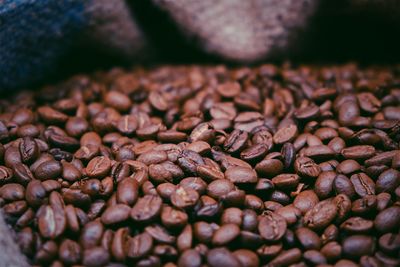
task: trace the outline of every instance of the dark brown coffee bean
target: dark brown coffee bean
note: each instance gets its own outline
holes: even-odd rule
[[[400,249],[400,234],[388,233],[383,235],[379,238],[379,246],[381,250],[382,250],[389,255],[395,255]]]
[[[11,184],[6,184],[1,187],[0,188],[0,197],[5,200],[8,201],[10,201],[23,200],[25,195],[25,189],[22,185],[14,183],[9,183]]]
[[[303,219],[305,225],[312,229],[322,229],[322,228],[327,226],[328,225],[334,220],[337,215],[337,206],[330,200],[325,200],[321,202],[320,202],[307,212],[306,213]]]
[[[373,157],[375,154],[375,149],[373,146],[365,145],[357,145],[359,146],[354,146],[346,148],[344,148],[341,152],[342,156],[347,159],[353,159],[358,160],[367,159]]]
[[[119,182],[119,183],[117,187],[117,191],[116,195],[117,201],[118,203],[125,204],[129,206],[131,206],[135,203],[138,198],[139,194],[139,186],[136,180],[132,178],[126,178]]]
[[[291,142],[295,138],[298,133],[298,129],[297,126],[292,124],[293,125],[289,125],[280,129],[274,134],[273,139],[274,143],[277,144],[283,144],[287,142]]]
[[[353,198],[354,197],[356,192],[353,184],[350,179],[346,176],[340,174],[336,176],[333,183],[333,187],[336,192],[340,194],[344,194],[348,196],[349,198]]]
[[[352,183],[357,194],[362,197],[366,195],[374,195],[375,193],[375,184],[373,180],[365,174],[363,173],[359,173],[357,174],[353,174],[350,179]]]
[[[200,253],[193,249],[188,249],[183,252],[179,258],[177,263],[179,267],[200,267],[202,263],[202,259]]]
[[[19,145],[19,149],[21,156],[22,161],[25,163],[31,163],[36,160],[39,156],[40,150],[39,152],[39,148],[35,141],[32,137],[24,137],[20,143]]]
[[[272,212],[268,211],[261,218],[258,225],[258,229],[260,234],[265,240],[272,241],[276,241],[280,240],[283,236],[287,228],[287,225],[285,220],[282,216]]]
[[[326,257],[328,261],[335,261],[339,258],[341,257],[342,252],[342,248],[340,244],[335,241],[331,241],[326,244],[321,248],[320,252]]]
[[[0,183],[3,184],[7,182],[11,182],[13,177],[13,173],[12,169],[8,168],[4,166],[0,166]]]
[[[128,219],[130,214],[131,209],[129,206],[122,204],[118,204],[107,208],[104,212],[101,217],[101,221],[106,225],[119,223],[124,221]]]
[[[86,172],[89,177],[100,178],[102,178],[106,176],[109,172],[111,168],[111,163],[110,159],[104,156],[100,156],[92,159],[88,164],[86,168]]]
[[[337,172],[342,174],[347,175],[351,174],[360,170],[361,166],[360,165],[357,161],[349,159],[349,160],[342,161],[336,168]]]
[[[276,159],[264,159],[264,160],[256,164],[255,169],[257,172],[258,173],[263,176],[274,176],[282,172],[284,168],[284,166],[282,162],[280,160]]]
[[[82,263],[86,266],[91,267],[104,266],[108,264],[110,260],[109,252],[102,247],[93,247],[95,248],[86,249],[83,254],[83,258]]]
[[[354,259],[357,259],[365,255],[372,255],[372,254],[375,250],[375,246],[372,237],[368,236],[360,235],[352,235],[354,236],[347,237],[343,242],[343,253],[347,256]]]
[[[171,195],[171,203],[178,208],[186,208],[193,207],[199,199],[199,195],[197,191],[189,187],[178,186],[175,191]]]
[[[207,256],[207,262],[210,267],[215,267],[223,265],[235,267],[240,267],[241,265],[240,261],[227,249],[225,248],[215,248],[208,251]]]
[[[41,207],[37,214],[38,220],[38,224],[39,230],[42,236],[46,238],[54,239],[59,236],[65,231],[66,225],[66,219],[64,209],[64,202],[60,194],[56,192],[51,192],[49,199],[49,205],[45,205]]]
[[[126,111],[131,107],[132,103],[131,101],[126,95],[116,91],[112,91],[108,92],[104,99],[107,105],[108,105],[122,112]]]
[[[139,222],[148,222],[154,219],[160,214],[162,205],[162,200],[160,197],[152,195],[146,195],[143,197],[138,199],[138,200],[132,209],[130,215],[133,220]]]
[[[259,266],[259,259],[257,255],[257,254],[250,250],[246,249],[239,249],[235,251],[234,250],[233,254],[240,262],[243,267],[254,267]]]
[[[292,248],[294,249],[291,249],[283,251],[276,257],[271,261],[269,263],[267,266],[290,266],[288,265],[298,262],[301,258],[301,254],[302,256],[300,249],[296,248]]]
[[[302,228],[298,228],[295,232],[297,238],[302,246],[305,250],[310,250],[312,249],[319,250],[321,246],[321,241],[318,235],[313,231],[307,228],[303,227]]]
[[[253,183],[257,182],[257,175],[252,169],[239,166],[234,166],[236,167],[232,167],[228,168],[225,172],[225,178],[236,184],[249,183]]]
[[[277,176],[276,175],[273,179],[272,177],[272,182],[276,188],[286,189],[289,188],[294,188],[298,185],[300,181],[300,177],[296,174],[281,174]]]
[[[165,206],[162,208],[161,215],[161,220],[164,226],[174,229],[183,227],[187,224],[188,220],[188,215],[184,212],[176,208],[174,208],[169,206]]]
[[[311,158],[305,157],[298,157],[295,161],[294,166],[296,173],[303,177],[316,178],[321,173],[321,169],[320,168]]]
[[[220,228],[216,230],[212,238],[212,244],[216,246],[222,246],[227,244],[233,241],[239,236],[240,230],[239,226],[235,224],[225,224],[220,227]]]
[[[392,206],[379,212],[375,218],[374,223],[376,229],[380,232],[386,233],[393,230],[399,225],[400,221],[400,207],[398,206]]]
[[[145,256],[148,255],[153,247],[153,239],[148,233],[144,232],[145,233],[140,234],[128,239],[126,245],[127,257],[135,259],[140,258]]]
[[[34,172],[34,174],[37,179],[44,180],[52,179],[56,178],[60,176],[62,171],[62,165],[57,161],[53,160],[49,160],[49,161],[44,162],[37,167]]]
[[[227,152],[232,153],[238,152],[244,148],[248,139],[248,133],[241,130],[234,130],[228,137],[224,143],[223,147]]]
[[[314,191],[310,190],[307,190],[300,192],[296,197],[293,202],[293,205],[297,208],[304,214],[315,206],[319,201],[318,197]]]
[[[380,174],[376,182],[376,189],[377,193],[386,192],[392,193],[400,184],[400,173],[398,170],[392,169],[388,169]]]
[[[64,123],[68,120],[68,116],[63,113],[56,110],[50,107],[46,106],[41,106],[43,107],[39,107],[37,111],[40,117],[45,123],[50,124],[54,123],[55,124],[60,124]]]
[[[303,257],[306,262],[313,265],[317,265],[322,266],[327,263],[327,261],[324,255],[318,251],[316,250],[309,250],[305,252],[304,251]]]
[[[357,234],[368,233],[374,226],[373,221],[367,220],[360,217],[352,217],[343,222],[340,226],[340,228],[350,233],[359,233]]]
[[[60,260],[64,263],[69,265],[78,264],[81,260],[82,256],[82,252],[81,248],[78,243],[74,241],[69,239],[65,239],[60,245],[59,248],[59,252],[58,252]]]

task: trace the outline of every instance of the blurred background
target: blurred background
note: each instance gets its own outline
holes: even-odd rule
[[[0,5],[0,90],[7,93],[10,89],[31,88],[63,79],[74,74],[118,66],[127,67],[138,64],[148,66],[163,64],[208,64],[249,65],[264,62],[281,63],[289,60],[293,64],[324,64],[354,61],[360,64],[397,64],[400,59],[400,2],[395,0],[340,0],[336,1],[312,0],[252,0],[246,1],[234,0],[206,1],[186,0],[115,0],[111,1],[101,0],[62,0],[58,1],[36,0],[4,0]]]

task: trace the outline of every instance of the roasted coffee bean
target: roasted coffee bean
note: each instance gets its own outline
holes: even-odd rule
[[[303,227],[302,228],[298,228],[295,232],[297,238],[304,249],[307,250],[314,249],[319,250],[321,246],[321,241],[318,235],[313,231],[307,228]]]
[[[15,97],[4,96],[0,103],[0,202],[6,221],[15,231],[21,250],[33,265],[56,266],[70,265],[103,266],[133,265],[138,266],[331,266],[397,266],[399,249],[397,227],[400,223],[398,202],[400,198],[399,107],[398,73],[391,67],[373,67],[359,68],[354,65],[327,67],[302,66],[298,68],[281,67],[265,64],[258,67],[243,67],[233,70],[223,66],[160,67],[151,70],[137,69],[128,71],[117,69],[89,76],[81,75],[59,85],[53,85],[37,92],[17,92]]]
[[[135,203],[138,198],[139,192],[139,186],[136,180],[132,178],[126,178],[119,182],[119,183],[117,187],[116,197],[118,203],[125,204],[131,206]]]
[[[83,254],[83,258],[82,262],[84,266],[92,267],[103,266],[107,265],[109,263],[110,257],[108,251],[102,247],[98,246],[100,247],[89,248],[91,249],[86,249]]]
[[[325,200],[317,204],[305,214],[303,220],[304,220],[304,224],[312,229],[321,229],[325,227],[331,223],[335,218],[337,216],[338,210],[337,206],[334,204],[332,200]]]
[[[225,172],[225,178],[229,180],[235,184],[250,183],[256,183],[257,181],[257,175],[252,169],[244,167],[238,166],[228,168]]]
[[[38,223],[38,227],[41,235],[46,238],[54,239],[59,236],[65,231],[66,225],[66,219],[64,209],[64,202],[60,194],[56,192],[51,192],[49,199],[49,205],[45,205],[40,208],[37,214]]]
[[[283,188],[285,189],[290,188],[294,188],[298,185],[300,181],[300,177],[296,174],[281,174],[277,176],[276,176],[271,180],[273,184],[276,188]]]
[[[223,265],[235,267],[239,267],[242,266],[241,263],[238,258],[235,257],[233,253],[231,253],[228,249],[224,248],[215,248],[208,251],[207,256],[207,264],[211,267],[215,267]]]
[[[348,219],[340,225],[340,228],[348,232],[353,233],[368,233],[374,226],[373,221],[367,220],[360,217],[352,217]]]
[[[260,234],[265,240],[270,241],[277,241],[281,239],[285,233],[285,232],[287,228],[287,224],[284,218],[280,215],[276,213],[268,211],[261,218],[258,225],[258,229],[260,233]]]
[[[398,206],[394,206],[387,208],[379,212],[375,218],[374,223],[376,229],[381,232],[386,233],[392,230],[393,230],[399,225],[400,221],[400,207]]]
[[[298,157],[295,162],[294,165],[295,170],[297,174],[304,177],[315,178],[321,173],[321,169],[320,168],[311,158],[305,157]]]
[[[82,257],[82,252],[81,248],[78,243],[74,241],[69,239],[64,239],[66,240],[62,241],[60,246],[59,247],[59,252],[58,252],[60,260],[64,263],[70,265],[77,264],[81,261]]]
[[[111,168],[111,163],[110,159],[104,156],[100,156],[92,159],[88,164],[86,168],[86,172],[89,177],[100,178],[102,178],[106,176],[109,172]]]
[[[376,182],[376,189],[377,193],[386,192],[392,193],[400,184],[400,173],[398,170],[392,169],[388,169],[380,174]]]
[[[375,247],[373,238],[369,236],[361,235],[353,235],[351,236],[346,238],[343,242],[343,253],[347,256],[354,259],[357,259],[365,255],[372,255],[375,250]]]
[[[133,207],[130,214],[131,218],[135,221],[140,222],[146,222],[150,221],[154,219],[160,214],[162,206],[162,200],[160,197],[152,195],[146,195],[142,198],[139,198],[135,205]]]
[[[140,234],[128,239],[126,245],[126,252],[128,257],[131,258],[135,259],[143,257],[149,254],[153,246],[153,239],[149,234],[144,232],[144,233]]]
[[[24,137],[20,143],[19,145],[19,149],[21,156],[22,161],[25,163],[30,163],[34,161],[38,158],[40,153],[38,145],[32,137]]]
[[[296,125],[291,124],[278,130],[274,135],[273,138],[274,143],[277,144],[283,144],[290,141],[294,140],[294,139],[298,133],[298,129]]]
[[[255,169],[257,172],[258,173],[263,176],[274,176],[282,172],[284,168],[284,165],[280,160],[276,159],[264,159],[264,160],[256,164]]]
[[[128,219],[130,214],[131,209],[129,206],[122,204],[118,204],[107,208],[104,212],[101,217],[101,221],[106,225],[119,223],[124,221]]]
[[[341,152],[342,156],[347,159],[353,159],[357,160],[368,159],[374,156],[375,154],[375,149],[373,146],[365,145],[360,145],[358,146],[354,146],[346,148],[344,148]]]
[[[62,166],[58,161],[52,160],[48,160],[50,161],[46,161],[41,164],[35,169],[34,174],[36,178],[41,180],[54,179],[60,176],[62,172]]]
[[[177,264],[181,267],[200,267],[202,263],[202,259],[200,253],[193,249],[188,249],[183,252],[179,258]]]
[[[365,174],[363,173],[359,173],[357,174],[353,174],[350,179],[352,183],[357,194],[362,197],[368,195],[374,195],[375,193],[375,184],[373,180]]]
[[[314,191],[310,190],[307,190],[300,192],[296,197],[293,202],[293,205],[297,208],[304,214],[315,206],[319,201],[318,197]]]

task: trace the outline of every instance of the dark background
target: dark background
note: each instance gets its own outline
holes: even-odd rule
[[[289,59],[294,65],[298,63],[305,64],[334,64],[355,61],[361,65],[382,64],[392,64],[400,62],[400,20],[393,14],[384,14],[370,10],[360,10],[349,8],[345,1],[325,1],[319,13],[311,20],[309,29],[301,35],[298,49],[286,57],[271,62],[278,64]],[[154,55],[150,58],[134,63],[150,66],[160,64],[191,64],[196,63],[200,64],[223,63],[230,65],[238,65],[231,62],[225,62],[218,58],[204,53],[196,45],[196,40],[191,40],[184,36],[164,12],[154,7],[150,1],[130,1],[131,9],[149,39],[155,46]],[[70,54],[61,60],[59,71],[48,82],[54,82],[67,77],[72,74],[110,68],[117,65],[127,67],[132,65],[132,63],[96,50],[91,47],[81,47],[75,47]],[[141,12],[133,12],[137,9]]]

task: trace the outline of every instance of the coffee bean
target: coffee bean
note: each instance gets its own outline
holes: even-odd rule
[[[131,209],[129,206],[122,204],[117,204],[106,209],[102,215],[101,218],[102,222],[107,225],[112,224],[114,224],[122,222],[128,219],[130,214]]]
[[[337,215],[337,206],[330,200],[325,200],[317,204],[304,215],[304,224],[312,229],[320,229],[327,226],[328,225],[334,220]]]
[[[266,212],[261,218],[258,225],[258,229],[260,233],[260,234],[265,240],[270,241],[276,241],[280,240],[283,236],[287,228],[287,224],[284,218],[281,216],[275,213],[271,212]]]
[[[376,189],[377,193],[386,192],[393,192],[400,184],[400,173],[398,170],[392,169],[388,169],[380,174],[376,182]]]
[[[223,265],[235,267],[237,267],[242,266],[240,262],[228,249],[224,248],[215,248],[210,250],[207,254],[207,262],[210,267],[215,267]]]
[[[109,252],[102,247],[93,247],[95,248],[86,249],[83,254],[83,258],[82,263],[86,266],[91,267],[104,266],[108,264],[110,259]]]
[[[293,202],[293,205],[297,208],[304,214],[315,206],[319,201],[318,197],[314,191],[310,190],[307,190],[300,192],[296,197]]]
[[[276,175],[273,179],[272,177],[272,182],[276,188],[294,188],[298,185],[300,181],[300,177],[296,174],[281,174],[277,176]]]
[[[343,242],[343,253],[347,256],[354,259],[357,259],[362,256],[367,255],[372,255],[375,249],[374,244],[372,237],[361,235],[352,235],[354,236],[347,237]]]
[[[320,174],[321,170],[319,166],[310,158],[306,157],[298,157],[295,162],[294,166],[296,173],[300,175],[301,176],[312,178],[316,178]]]
[[[362,197],[366,195],[374,195],[375,193],[375,184],[373,180],[365,174],[363,173],[359,173],[357,174],[353,174],[350,179],[352,183],[357,194]]]
[[[195,205],[199,198],[199,195],[197,191],[189,187],[178,186],[176,190],[171,195],[171,203],[178,208],[187,208],[191,207]]]
[[[340,228],[348,232],[353,233],[357,233],[361,234],[364,233],[368,233],[374,226],[373,222],[369,220],[364,219],[360,217],[352,217],[348,219],[340,225]]]
[[[148,233],[144,232],[144,233],[134,236],[133,238],[129,238],[126,243],[126,252],[128,257],[131,258],[135,259],[143,257],[149,254],[151,250],[153,247],[153,239]]]
[[[162,205],[162,200],[160,197],[152,195],[146,195],[143,197],[138,199],[138,200],[132,209],[130,215],[133,220],[139,222],[146,222],[150,221],[154,219],[160,214]]]
[[[309,250],[314,249],[319,250],[321,246],[321,241],[318,235],[313,231],[307,228],[303,227],[302,228],[298,228],[295,232],[297,238],[302,246],[305,250]]]
[[[64,202],[62,199],[60,194],[56,192],[51,192],[49,200],[50,205],[46,205],[41,207],[37,213],[38,221],[38,225],[40,233],[44,238],[54,239],[59,236],[65,231],[66,225],[66,219],[64,211]]]
[[[271,261],[269,263],[267,266],[287,266],[294,263],[298,262],[301,258],[301,253],[300,249],[296,248],[292,248],[294,249],[287,250],[282,252],[276,257]]]
[[[260,162],[255,166],[255,170],[261,175],[266,176],[274,176],[282,172],[284,168],[284,167],[283,163],[279,160],[277,159],[264,159],[264,160]]]
[[[91,159],[86,168],[86,172],[89,177],[102,178],[106,176],[109,172],[111,168],[111,163],[110,159],[104,156],[101,156]]]
[[[373,146],[365,145],[361,145],[357,146],[354,146],[342,149],[341,154],[344,158],[349,159],[353,159],[357,160],[366,159],[373,157],[375,154],[375,149]]]
[[[81,265],[90,266],[116,266],[127,264],[138,266],[315,266],[381,266],[397,266],[399,245],[396,228],[399,223],[400,169],[397,72],[389,67],[359,69],[353,65],[317,67],[279,68],[269,63],[257,67],[241,67],[235,70],[222,66],[162,67],[149,70],[129,70],[115,69],[90,76],[81,75],[59,85],[50,86],[37,92],[17,92],[15,97],[4,96],[0,104],[0,173],[0,203],[7,222],[15,231],[19,246],[32,265],[59,266]],[[136,225],[128,227],[131,219]]]
[[[65,239],[61,244],[59,248],[59,252],[58,253],[61,261],[66,264],[70,265],[77,264],[81,261],[82,255],[82,251],[78,243],[74,241],[69,239]]]
[[[280,129],[274,134],[273,139],[274,143],[277,144],[284,144],[284,143],[292,141],[296,136],[298,134],[298,130],[297,126],[292,124],[293,125],[289,125]]]
[[[399,224],[400,222],[400,207],[396,206],[392,206],[379,212],[376,217],[374,221],[375,228],[379,231],[385,233],[395,229]]]
[[[126,178],[119,182],[119,183],[117,187],[116,197],[118,203],[125,204],[130,206],[134,204],[138,198],[139,192],[139,186],[136,180],[132,178]]]
[[[259,266],[259,259],[257,255],[253,251],[246,249],[239,249],[233,252],[234,256],[238,259],[243,267],[254,267]]]
[[[202,259],[200,253],[193,249],[188,249],[183,252],[179,258],[178,263],[177,261],[178,266],[183,267],[200,267],[202,263]]]
[[[125,95],[119,92],[115,91],[112,91],[108,92],[104,99],[106,103],[107,104],[112,107],[120,111],[126,111],[130,108],[132,104],[130,99]]]
[[[225,178],[236,184],[249,183],[253,183],[257,182],[257,175],[252,169],[239,166],[234,166],[236,167],[232,167],[228,168],[225,172]]]

